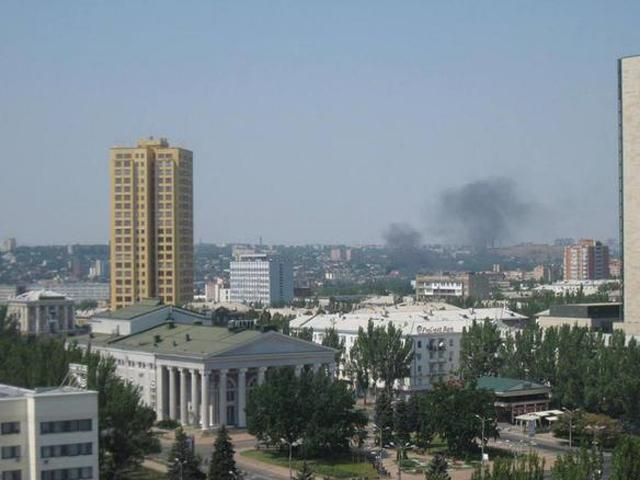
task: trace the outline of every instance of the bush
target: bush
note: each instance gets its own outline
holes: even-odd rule
[[[166,419],[159,421],[155,424],[157,428],[168,430],[173,430],[179,427],[180,425],[181,424],[177,421],[172,419]]]

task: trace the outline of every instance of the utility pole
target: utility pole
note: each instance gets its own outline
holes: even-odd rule
[[[480,415],[475,414],[474,416],[480,420],[481,422],[481,476],[482,480],[484,480],[484,471],[485,449],[485,417],[481,417]]]

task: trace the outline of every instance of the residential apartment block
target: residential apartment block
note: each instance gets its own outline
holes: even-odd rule
[[[590,240],[581,240],[576,244],[564,247],[564,280],[573,281],[607,279],[609,276],[609,248],[598,241]]]
[[[416,301],[427,301],[435,299],[460,298],[469,298],[484,299],[489,298],[490,293],[489,280],[487,276],[483,274],[470,272],[458,273],[446,273],[431,275],[418,275],[416,278]]]
[[[193,298],[193,154],[189,150],[170,146],[167,140],[150,138],[139,141],[136,147],[112,147],[110,153],[111,183],[111,238],[110,253],[111,275],[111,308],[117,309],[137,302],[145,298],[160,298],[167,304],[184,304]]]
[[[260,304],[265,306],[290,303],[293,299],[293,268],[291,262],[281,256],[262,253],[248,253],[244,252],[237,255],[230,265],[230,296],[231,302],[254,304]]]
[[[98,393],[69,387],[49,388],[31,390],[0,384],[0,479],[5,480],[66,480],[99,479],[98,448]]]

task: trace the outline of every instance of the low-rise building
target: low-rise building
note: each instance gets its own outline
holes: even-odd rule
[[[21,333],[30,335],[51,334],[65,334],[75,330],[74,306],[73,300],[59,293],[45,290],[37,290],[24,293],[8,301],[7,306],[7,317],[9,321],[15,323]]]
[[[477,388],[489,390],[495,394],[496,399],[495,404],[498,421],[507,421],[513,424],[519,415],[548,410],[550,401],[551,393],[550,387],[526,380],[489,376],[482,376],[477,381]]]
[[[158,420],[171,419],[207,430],[215,425],[227,425],[246,426],[246,403],[248,391],[255,385],[262,383],[269,368],[292,366],[299,374],[303,368],[315,369],[325,368],[330,372],[335,372],[335,350],[275,332],[251,328],[252,323],[232,322],[226,327],[206,325],[204,316],[176,307],[149,302],[130,306],[92,320],[92,333],[74,337],[70,341],[82,348],[113,358],[116,363],[116,375],[140,388],[141,401],[155,409]]]
[[[385,328],[390,323],[401,330],[406,340],[412,342],[414,355],[410,370],[410,376],[398,382],[395,387],[406,392],[431,389],[434,383],[451,379],[459,369],[460,353],[460,342],[463,330],[470,327],[474,321],[489,320],[498,324],[505,332],[511,330],[501,319],[524,319],[527,318],[503,308],[462,309],[443,304],[405,306],[386,308],[368,308],[345,314],[332,314],[300,315],[290,321],[290,329],[296,333],[308,328],[313,331],[313,341],[321,344],[328,329],[334,328],[345,345],[344,363],[339,366],[339,376],[348,379],[345,363],[349,361],[349,353],[356,341],[359,329],[366,330],[370,320],[377,326]]]
[[[416,301],[427,301],[435,299],[460,298],[465,299],[471,297],[477,299],[487,299],[490,295],[489,280],[484,274],[471,272],[457,273],[446,273],[434,275],[418,275],[416,278]]]
[[[583,327],[608,333],[612,332],[614,322],[618,322],[620,318],[621,303],[587,303],[585,304],[567,304],[551,305],[548,311],[538,314],[537,319],[538,325],[543,328],[560,327],[564,325]]]
[[[0,470],[2,480],[34,480],[89,479],[99,479],[98,448],[98,394],[94,391],[88,391],[70,387],[40,388],[32,390],[6,385],[0,385]]]

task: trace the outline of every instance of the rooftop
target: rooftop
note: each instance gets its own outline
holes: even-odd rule
[[[6,399],[21,398],[31,396],[37,396],[61,394],[82,393],[93,392],[69,386],[47,387],[39,387],[35,389],[28,389],[4,384],[0,384],[0,401]]]
[[[100,317],[105,318],[127,320],[131,320],[139,316],[168,307],[168,305],[164,305],[159,299],[144,299],[139,302],[120,309],[115,310],[100,314]]]
[[[63,294],[48,290],[42,289],[40,290],[35,290],[29,291],[19,295],[9,300],[19,302],[31,302],[45,300],[72,300]]]
[[[526,380],[503,377],[484,376],[477,379],[477,388],[490,390],[497,393],[512,392],[535,389],[545,389],[549,388],[541,384]]]
[[[187,354],[197,356],[207,356],[214,355],[250,342],[261,336],[262,332],[254,330],[233,331],[223,327],[175,324],[165,323],[139,333],[126,336],[116,337],[104,334],[86,335],[75,337],[81,345],[90,343],[93,345],[155,353],[172,354]]]

